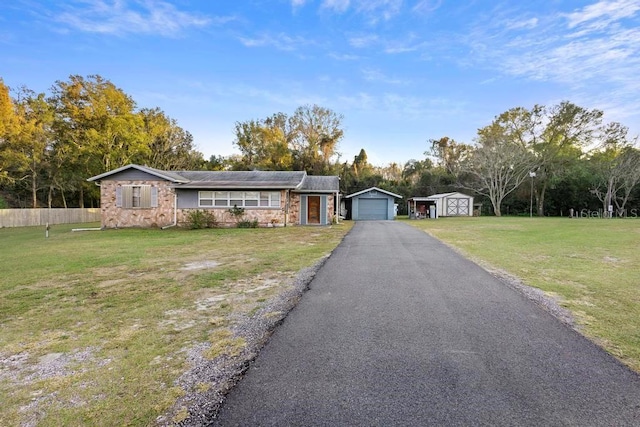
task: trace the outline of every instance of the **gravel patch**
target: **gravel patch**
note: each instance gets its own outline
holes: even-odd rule
[[[551,314],[559,320],[574,329],[578,329],[573,316],[569,310],[559,305],[560,299],[549,295],[540,289],[529,286],[525,284],[518,278],[504,271],[481,265],[485,270],[505,284],[521,293],[526,297]]]
[[[327,256],[313,266],[300,271],[293,281],[293,286],[272,298],[258,311],[249,317],[241,316],[232,319],[231,328],[235,337],[246,340],[246,346],[239,356],[233,357],[223,355],[211,360],[204,357],[205,352],[212,346],[208,343],[200,343],[186,350],[187,360],[191,368],[177,380],[176,385],[186,391],[186,395],[180,398],[169,412],[155,420],[159,426],[205,426],[215,417],[221,406],[227,393],[239,381],[277,326],[283,322],[289,312],[298,302],[309,286],[312,279],[328,258]]]

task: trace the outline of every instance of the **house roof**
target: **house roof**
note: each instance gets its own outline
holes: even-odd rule
[[[139,165],[131,164],[87,179],[90,181],[99,181],[129,169],[135,169],[171,182],[175,188],[190,189],[246,189],[250,188],[271,189],[289,189],[299,192],[337,192],[339,188],[338,176],[309,176],[303,171],[165,171]]]
[[[402,196],[379,188],[377,187],[372,187],[367,189],[345,196],[347,197],[344,198],[349,198],[353,197],[369,192],[373,191],[377,191],[388,195],[397,198],[402,198]]]
[[[130,164],[121,167],[87,179],[90,182],[99,181],[116,174],[124,171],[128,169],[136,169],[143,172],[150,174],[162,179],[176,183],[184,182],[188,182],[188,180],[178,174],[178,173],[170,171],[165,171],[145,166],[141,166],[136,164]]]
[[[441,193],[432,195],[425,197],[413,197],[408,199],[408,201],[432,201],[455,195],[471,198],[473,198],[474,197],[458,192],[450,192],[448,193]]]
[[[222,188],[226,189],[243,188],[262,188],[285,189],[295,189],[300,187],[306,175],[306,172],[292,171],[179,171],[178,174],[189,181],[186,183],[175,184],[176,188]]]
[[[294,191],[299,192],[326,192],[329,190],[336,192],[340,191],[339,190],[339,180],[338,176],[312,176],[306,175],[304,178],[301,186]]]

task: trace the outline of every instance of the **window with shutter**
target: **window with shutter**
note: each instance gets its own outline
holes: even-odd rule
[[[157,207],[158,200],[157,188],[149,185],[124,185],[116,189],[116,205],[125,208],[144,208]]]
[[[123,202],[122,187],[118,186],[117,188],[116,186],[116,207],[123,207]]]

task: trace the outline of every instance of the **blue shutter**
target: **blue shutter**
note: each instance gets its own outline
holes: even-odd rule
[[[307,221],[307,196],[305,195],[301,195],[300,198],[300,225],[306,225]]]
[[[152,186],[151,189],[151,194],[150,207],[155,208],[159,207],[158,206],[158,189],[156,186]]]
[[[123,203],[122,202],[122,187],[118,186],[116,188],[116,207],[122,207]]]
[[[326,225],[328,224],[327,217],[327,197],[328,196],[324,195],[320,197],[320,223]]]

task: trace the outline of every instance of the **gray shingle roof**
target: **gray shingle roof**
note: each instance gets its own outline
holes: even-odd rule
[[[183,188],[245,188],[252,187],[282,189],[295,189],[300,185],[306,174],[305,172],[291,171],[181,171],[175,172],[190,182],[176,185],[176,187]]]
[[[98,181],[128,169],[136,169],[153,175],[171,182],[174,187],[189,189],[249,189],[253,188],[270,189],[289,189],[299,192],[337,192],[339,188],[339,181],[337,176],[309,176],[303,171],[166,171],[139,165],[132,164],[89,178],[89,181]]]
[[[294,191],[299,192],[335,192],[339,191],[339,178],[336,176],[312,176],[306,175],[301,186]]]

